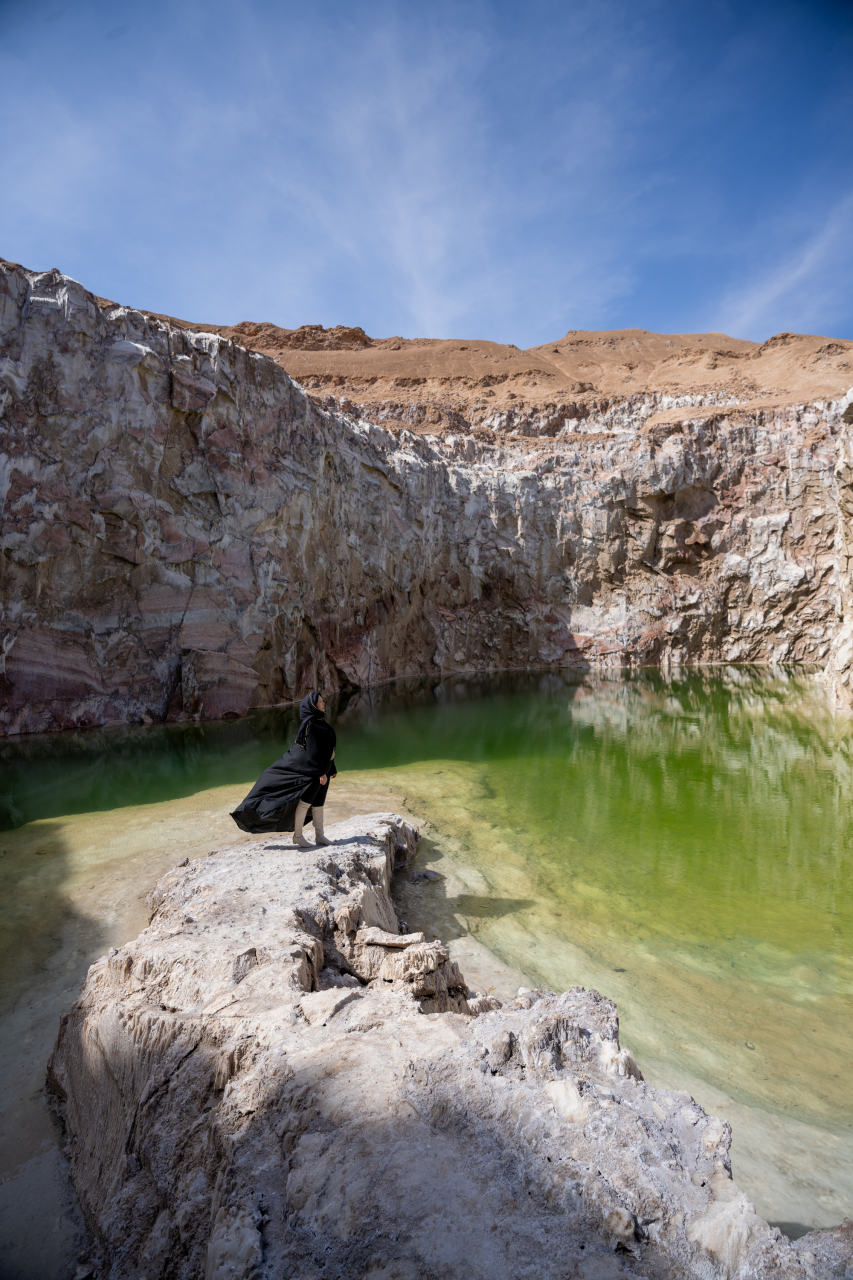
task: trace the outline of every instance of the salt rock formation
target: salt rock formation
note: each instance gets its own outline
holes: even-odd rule
[[[0,570],[0,726],[8,734],[110,723],[227,717],[293,700],[315,684],[331,690],[461,670],[707,661],[825,663],[831,659],[839,698],[849,697],[848,483],[845,477],[850,395],[800,402],[745,399],[718,387],[700,395],[631,394],[564,423],[557,437],[531,439],[480,430],[433,436],[379,426],[359,414],[320,406],[273,360],[216,333],[191,331],[135,310],[103,303],[60,272],[39,274],[0,262],[0,493],[3,516]],[[345,330],[334,340],[358,356],[361,331]]]
[[[90,969],[83,993],[62,1022],[47,1085],[65,1124],[73,1178],[92,1234],[95,1273],[113,1280],[348,1276],[411,1280],[482,1276],[734,1278],[839,1276],[853,1256],[844,1231],[817,1233],[792,1246],[758,1217],[731,1179],[728,1126],[706,1115],[690,1096],[650,1088],[619,1041],[615,1006],[594,991],[522,992],[511,1006],[466,994],[464,979],[440,944],[400,933],[389,892],[393,868],[410,863],[417,849],[417,831],[394,814],[374,814],[332,827],[330,848],[300,850],[277,835],[180,864],[151,893],[152,921],[136,941],[105,956]]]

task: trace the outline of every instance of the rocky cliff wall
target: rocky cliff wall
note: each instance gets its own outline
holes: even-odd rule
[[[851,1275],[851,1224],[805,1236],[793,1246],[758,1216],[731,1178],[729,1126],[707,1115],[689,1095],[651,1088],[619,1041],[616,1006],[593,991],[523,992],[508,1006],[470,992],[443,945],[400,933],[389,891],[393,869],[414,859],[418,833],[394,814],[375,814],[330,828],[331,848],[301,850],[275,836],[181,863],[152,891],[152,922],[134,942],[112,951],[91,967],[83,993],[63,1020],[48,1072],[48,1090],[65,1123],[72,1174],[92,1235],[92,1255],[78,1270],[110,1280],[262,1280],[266,1277],[369,1277],[373,1280],[451,1280],[458,1277],[696,1280],[825,1280]]]
[[[838,517],[847,398],[795,404],[774,400],[663,407],[661,398],[631,397],[544,440],[475,433],[432,436],[392,430],[318,405],[272,360],[213,333],[194,332],[97,299],[68,277],[2,264],[0,268],[0,497],[2,508],[0,723],[7,734],[127,721],[222,717],[291,700],[315,684],[331,690],[406,676],[474,669],[670,662],[826,662],[845,607],[846,535]],[[846,648],[836,645],[836,667],[846,663]]]
[[[215,333],[270,356],[314,396],[383,424],[436,434],[454,431],[551,436],[608,418],[611,408],[636,428],[639,409],[741,402],[769,397],[788,405],[843,397],[853,377],[853,341],[787,333],[776,334],[761,344],[719,333],[663,334],[641,329],[598,331],[572,330],[561,338],[527,350],[482,339],[371,338],[360,329],[309,327],[288,331],[269,323],[244,322],[233,326],[198,325],[160,315],[172,326]]]

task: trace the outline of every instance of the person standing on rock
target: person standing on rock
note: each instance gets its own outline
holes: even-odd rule
[[[303,834],[303,823],[313,820],[316,846],[331,844],[324,834],[324,807],[330,781],[338,773],[334,764],[336,733],[324,718],[325,706],[321,693],[312,690],[300,703],[300,723],[294,745],[263,773],[248,795],[231,815],[240,829],[252,834],[293,831],[293,843],[302,848],[312,847]]]

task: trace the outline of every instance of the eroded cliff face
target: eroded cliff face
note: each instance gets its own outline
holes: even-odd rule
[[[152,922],[134,942],[112,951],[91,967],[82,995],[63,1020],[49,1068],[48,1089],[65,1122],[72,1176],[92,1234],[91,1271],[108,1280],[243,1280],[290,1276],[313,1280],[328,1275],[393,1280],[541,1276],[601,1280],[640,1275],[665,1280],[825,1280],[850,1274],[850,1225],[804,1237],[793,1246],[758,1216],[731,1178],[729,1126],[707,1115],[689,1095],[650,1088],[619,1041],[616,1007],[595,991],[523,992],[508,1006],[470,992],[442,944],[400,932],[389,892],[393,870],[413,861],[418,832],[394,814],[374,814],[331,827],[332,847],[299,849],[275,835],[180,864],[151,893]]]
[[[311,325],[288,331],[272,324],[245,322],[232,326],[199,325],[160,316],[173,326],[215,333],[270,356],[313,395],[332,407],[356,410],[373,422],[433,434],[448,432],[550,436],[579,429],[594,430],[624,418],[634,428],[656,409],[733,403],[768,398],[782,404],[803,404],[842,396],[853,378],[853,342],[781,332],[761,344],[720,333],[662,334],[640,329],[609,331],[571,331],[561,338],[526,350],[486,340],[371,338],[360,329]]]
[[[117,722],[222,717],[295,699],[311,686],[337,689],[400,677],[475,669],[697,661],[826,662],[846,604],[846,527],[837,520],[847,397],[796,404],[770,397],[737,404],[735,392],[663,397],[636,393],[562,427],[557,438],[533,439],[481,431],[434,436],[387,428],[318,404],[273,360],[214,333],[194,332],[97,299],[68,277],[0,267],[0,493],[2,497],[2,726],[6,734]],[[844,668],[848,651],[839,643],[835,665]]]

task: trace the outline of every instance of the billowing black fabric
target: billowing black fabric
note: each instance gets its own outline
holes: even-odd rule
[[[264,772],[248,795],[231,815],[241,830],[255,834],[265,832],[294,830],[296,806],[301,799],[319,808],[324,804],[329,783],[320,784],[320,776],[335,777],[337,772],[332,759],[336,743],[335,730],[324,720],[313,719],[307,728],[305,747],[296,744]],[[310,808],[305,821],[311,821]]]

